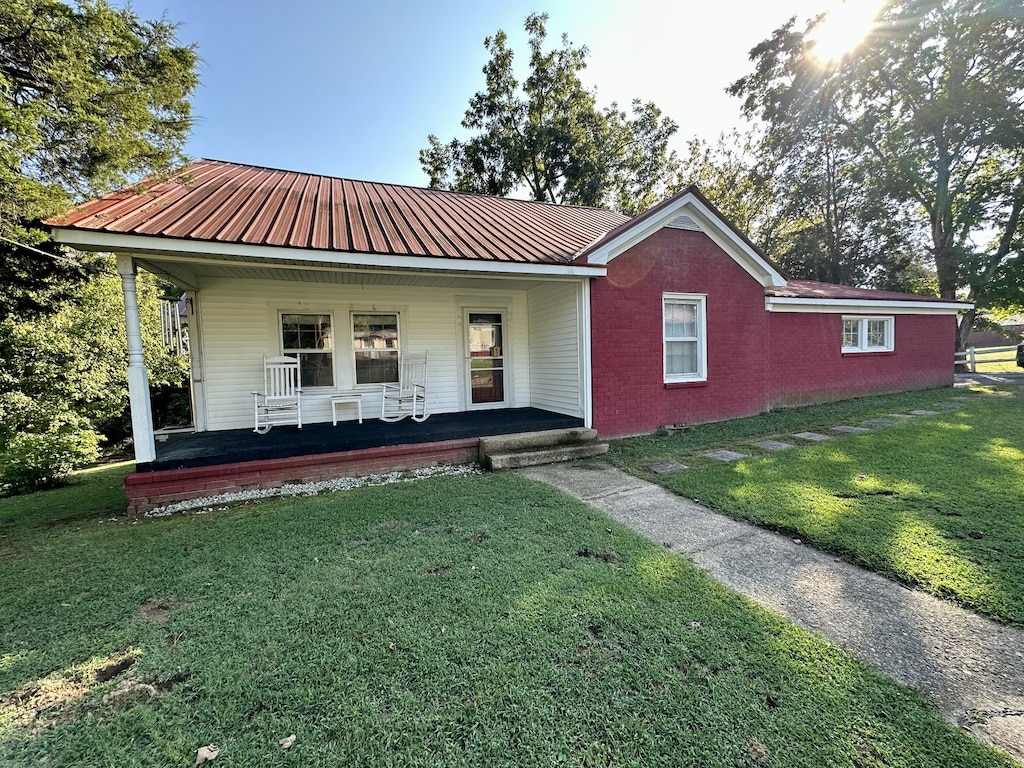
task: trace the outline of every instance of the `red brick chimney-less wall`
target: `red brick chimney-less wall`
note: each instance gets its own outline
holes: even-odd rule
[[[762,286],[704,233],[664,228],[610,262],[606,276],[591,281],[591,301],[594,428],[604,437],[650,433],[662,425],[706,422],[754,414],[776,407],[813,403],[873,393],[942,386],[952,384],[955,319],[952,315],[894,315],[894,352],[842,354],[842,313],[768,313]],[[707,336],[707,382],[664,383],[662,297],[666,293],[706,294]]]

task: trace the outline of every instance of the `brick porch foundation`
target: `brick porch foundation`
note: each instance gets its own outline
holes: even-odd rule
[[[152,472],[134,472],[125,477],[124,486],[128,504],[127,511],[130,516],[139,516],[153,509],[181,501],[247,490],[272,488],[291,483],[311,482],[395,471],[403,471],[436,465],[473,463],[479,461],[479,438],[466,438],[439,442],[378,447],[361,450],[219,465],[187,469],[164,470]]]

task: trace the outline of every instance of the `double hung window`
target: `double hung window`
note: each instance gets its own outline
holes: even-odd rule
[[[334,342],[332,318],[330,314],[313,314],[281,313],[282,354],[299,359],[301,383],[303,387],[334,387]]]
[[[663,295],[663,344],[664,378],[665,383],[695,381],[703,381],[707,379],[706,296],[668,293]]]
[[[397,313],[352,313],[352,334],[354,357],[355,385],[399,382],[399,330]]]

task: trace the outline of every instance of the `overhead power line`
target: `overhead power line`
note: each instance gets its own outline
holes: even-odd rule
[[[56,260],[65,262],[85,270],[99,273],[106,271],[95,266],[84,264],[69,257],[59,254],[50,253],[29,245],[15,241],[4,236],[0,235],[0,240],[15,246],[46,257]]]

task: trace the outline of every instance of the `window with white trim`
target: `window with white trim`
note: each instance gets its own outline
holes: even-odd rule
[[[666,383],[676,382],[703,381],[707,379],[706,356],[707,343],[706,334],[706,295],[665,293],[663,297],[663,343],[664,379]]]
[[[282,354],[299,359],[300,379],[303,388],[314,387],[334,387],[334,365],[333,320],[329,313],[317,314],[280,313],[281,326]]]
[[[352,313],[352,333],[354,357],[355,385],[398,382],[399,378],[399,329],[397,313],[374,313]]]
[[[857,316],[843,316],[842,352],[885,352],[894,350],[894,318],[890,316],[877,317]]]

